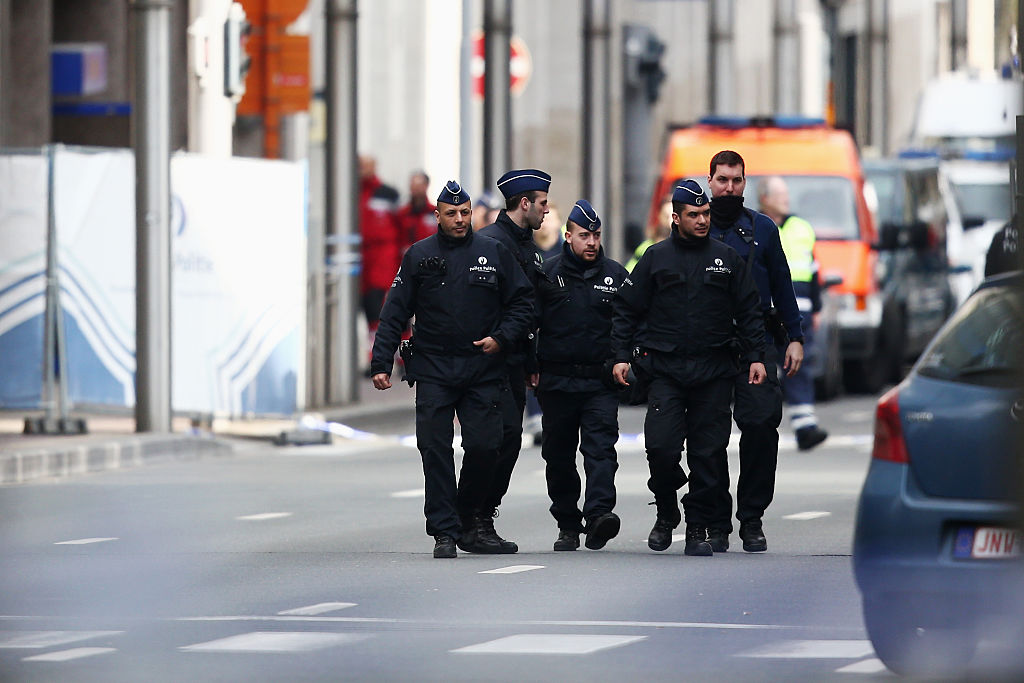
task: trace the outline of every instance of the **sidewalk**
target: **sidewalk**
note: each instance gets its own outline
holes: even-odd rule
[[[174,417],[170,433],[136,433],[134,415],[91,414],[72,411],[69,417],[86,419],[87,434],[43,435],[23,433],[25,418],[40,416],[40,411],[0,411],[0,485],[15,484],[44,479],[59,479],[87,473],[127,468],[174,459],[189,459],[214,455],[228,455],[252,440],[272,441],[282,434],[300,429],[301,415],[291,418],[214,418],[210,424],[194,425],[189,417]],[[413,394],[403,386],[386,392],[375,391],[366,379],[359,383],[359,403],[306,413],[319,420],[344,423],[350,419],[414,409]],[[341,440],[338,435],[330,435],[331,440]]]

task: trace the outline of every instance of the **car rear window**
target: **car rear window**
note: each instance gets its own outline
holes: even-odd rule
[[[965,383],[1002,387],[1019,385],[1024,369],[1024,295],[1018,287],[998,286],[980,290],[961,307],[940,331],[918,363],[916,370],[921,375]]]
[[[846,178],[834,176],[794,175],[782,175],[789,190],[791,213],[808,221],[814,229],[817,239],[834,240],[858,240],[860,236],[853,183]],[[759,211],[758,185],[763,176],[748,175],[744,195],[744,207]],[[694,177],[704,190],[708,192],[707,177]],[[676,179],[669,188],[670,192],[682,179]]]

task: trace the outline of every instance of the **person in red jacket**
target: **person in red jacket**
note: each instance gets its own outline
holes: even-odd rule
[[[362,155],[359,159],[360,179],[360,191],[359,214],[361,241],[361,303],[368,323],[369,345],[371,349],[379,322],[380,311],[399,265],[403,250],[396,213],[399,196],[394,188],[382,183],[376,174],[376,161],[371,157]]]
[[[398,209],[397,217],[402,254],[415,242],[437,233],[437,220],[434,214],[436,207],[430,201],[427,194],[430,179],[424,171],[420,170],[411,174],[409,184],[409,202]]]

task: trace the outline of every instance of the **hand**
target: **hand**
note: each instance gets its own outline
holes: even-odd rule
[[[767,376],[764,364],[760,362],[755,362],[750,364],[749,372],[748,383],[757,385],[763,383]]]
[[[617,383],[623,386],[629,386],[629,382],[627,380],[627,375],[630,368],[630,364],[621,362],[615,364],[612,369],[612,375],[616,383]]]
[[[385,390],[391,388],[390,375],[386,373],[377,373],[372,376],[372,382],[374,387],[379,390]]]
[[[481,347],[484,354],[493,354],[498,352],[502,349],[500,345],[491,335],[484,338],[473,342],[474,346]]]
[[[526,383],[528,387],[536,389],[539,385],[540,373],[532,373],[526,376]]]
[[[784,368],[787,372],[787,376],[791,377],[797,373],[802,364],[804,355],[803,343],[793,341],[788,344],[785,354]]]

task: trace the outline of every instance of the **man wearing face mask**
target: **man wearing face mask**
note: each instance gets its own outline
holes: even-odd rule
[[[706,531],[717,518],[719,473],[728,470],[725,461],[730,429],[730,402],[736,375],[755,385],[764,380],[764,337],[757,291],[746,263],[730,246],[709,237],[708,199],[696,181],[684,180],[674,190],[671,238],[650,246],[622,284],[613,303],[611,344],[614,380],[625,387],[631,364],[635,375],[647,377],[650,383],[644,433],[650,476],[647,487],[654,493],[658,516],[647,542],[652,551],[665,551],[672,543],[672,531],[680,522],[677,491],[689,482],[688,492],[682,498],[686,524],[684,555],[712,556]],[[688,478],[681,465],[684,440],[687,452]],[[735,353],[734,340],[739,342],[740,354]]]
[[[601,548],[619,532],[620,520],[613,510],[616,500],[614,477],[618,466],[615,445],[618,438],[618,394],[611,383],[610,366],[611,303],[627,272],[620,264],[605,256],[601,244],[601,219],[587,200],[576,201],[565,226],[565,238],[559,254],[545,261],[537,289],[538,353],[540,376],[537,394],[543,409],[542,451],[551,511],[560,531],[552,549],[556,551],[575,551],[580,545],[580,533],[586,532],[585,546],[593,551]],[[586,480],[584,503],[580,511],[581,480],[576,465],[577,448],[582,453]]]
[[[533,237],[533,232],[539,229],[548,210],[548,191],[552,176],[538,169],[518,169],[506,173],[498,179],[497,185],[505,199],[505,209],[500,211],[495,222],[480,229],[479,234],[498,240],[511,251],[531,284],[535,287],[540,276],[543,259]],[[498,508],[508,488],[522,445],[523,420],[527,385],[535,388],[537,381],[534,330],[530,330],[521,338],[516,340],[506,354],[506,366],[509,381],[501,396],[503,439],[494,479],[488,496],[487,511],[495,518],[498,514]],[[519,549],[516,543],[502,538],[494,532],[501,541],[503,553],[515,553]],[[493,518],[487,521],[489,531],[493,532]]]
[[[782,246],[778,226],[766,215],[743,207],[743,193],[746,183],[744,160],[738,153],[726,149],[711,158],[708,181],[711,192],[711,236],[731,246],[750,266],[759,295],[766,347],[767,382],[757,385],[747,383],[744,373],[736,373],[734,384],[734,419],[741,432],[739,449],[740,471],[736,493],[736,516],[740,524],[739,533],[745,552],[762,552],[768,549],[761,518],[773,498],[778,451],[779,429],[783,411],[783,397],[776,371],[779,355],[788,376],[793,376],[802,365],[804,336],[789,267]],[[709,529],[709,540],[715,553],[728,550],[732,507],[727,468],[719,481],[718,514]]]

